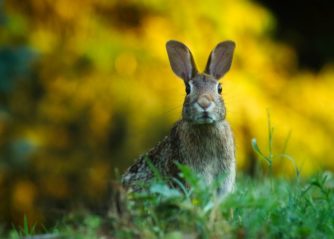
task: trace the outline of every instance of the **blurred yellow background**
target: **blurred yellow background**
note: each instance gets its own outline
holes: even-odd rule
[[[53,207],[66,210],[70,204],[76,206],[82,201],[93,203],[104,195],[109,181],[115,174],[116,167],[121,172],[132,163],[137,156],[153,146],[168,133],[174,122],[179,119],[185,93],[183,83],[171,72],[165,48],[166,41],[172,39],[184,42],[191,50],[199,69],[204,69],[209,53],[218,42],[229,39],[235,41],[237,45],[231,71],[222,79],[223,95],[227,108],[227,117],[231,124],[236,137],[238,168],[250,172],[255,156],[251,147],[251,139],[256,137],[261,148],[266,148],[268,142],[267,111],[270,112],[274,133],[275,152],[280,153],[291,130],[287,151],[295,160],[303,176],[324,169],[333,170],[334,108],[332,97],[334,90],[334,66],[330,63],[324,64],[319,71],[299,68],[297,54],[294,48],[272,38],[278,23],[270,11],[254,1],[244,0],[171,1],[145,0],[141,1],[83,0],[79,1],[57,0],[14,0],[1,2],[0,27],[0,103],[0,219],[9,222],[20,223],[25,213],[32,220],[47,223]],[[273,163],[277,174],[285,175],[293,173],[291,164],[284,159]]]

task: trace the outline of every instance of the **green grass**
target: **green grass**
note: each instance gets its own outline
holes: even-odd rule
[[[254,138],[252,142],[252,147],[260,159],[267,163],[269,175],[265,176],[262,172],[254,179],[239,173],[235,191],[222,200],[216,193],[216,185],[208,186],[186,166],[179,165],[183,179],[191,186],[189,190],[182,186],[182,182],[178,182],[180,190],[172,189],[159,178],[148,187],[146,191],[138,193],[127,194],[119,187],[114,187],[108,213],[104,216],[99,216],[89,213],[73,217],[69,216],[59,222],[57,227],[51,229],[48,233],[36,238],[76,238],[80,239],[103,238],[164,238],[168,239],[191,238],[320,238],[334,238],[334,174],[329,172],[323,172],[307,179],[301,177],[299,171],[291,157],[285,153],[287,141],[282,152],[275,154],[273,150],[273,130],[268,119],[268,150],[261,150]],[[280,158],[289,159],[295,168],[296,176],[289,180],[272,176],[273,163]],[[34,239],[35,228],[29,228],[27,219],[25,217],[23,228],[11,232],[7,237],[12,239],[21,238],[26,235]]]
[[[118,201],[119,205],[113,208],[106,217],[87,215],[75,221],[67,220],[58,225],[55,233],[49,235],[57,235],[61,238],[100,238],[104,235],[110,235],[114,238],[244,238],[334,238],[334,176],[330,173],[323,173],[302,182],[295,180],[290,181],[276,178],[267,178],[254,180],[242,175],[237,179],[237,190],[221,202],[214,194],[211,188],[205,187],[197,177],[188,173],[187,169],[183,169],[190,178],[189,182],[193,183],[192,190],[182,193],[159,182],[152,184],[148,192],[137,193],[129,195],[127,200]],[[19,238],[23,236],[31,236],[32,231],[25,226],[20,234],[15,231],[10,234],[9,238]],[[120,199],[115,197],[116,201]]]

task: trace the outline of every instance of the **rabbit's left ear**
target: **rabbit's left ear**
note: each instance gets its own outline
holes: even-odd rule
[[[232,61],[233,57],[233,53],[235,48],[235,43],[232,41],[226,41],[219,43],[211,52],[204,72],[213,76],[218,80],[220,78],[227,72],[228,72],[231,66]]]
[[[192,55],[190,51],[187,46],[180,42],[173,40],[171,40],[166,43],[166,47],[168,56],[170,63],[172,69],[175,74],[180,77],[186,82],[192,79],[197,73],[197,69]]]

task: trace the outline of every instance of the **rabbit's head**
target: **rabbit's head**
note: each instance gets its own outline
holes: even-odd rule
[[[183,107],[182,119],[195,124],[212,124],[224,120],[226,112],[224,102],[221,95],[222,91],[222,87],[218,80],[229,70],[231,65],[235,46],[235,43],[231,41],[225,41],[220,43],[214,48],[210,54],[208,62],[204,73],[200,73],[198,72],[191,53],[189,49],[182,43],[177,41],[172,40],[167,42],[166,47],[171,67],[175,74],[184,80],[186,91],[186,95]]]

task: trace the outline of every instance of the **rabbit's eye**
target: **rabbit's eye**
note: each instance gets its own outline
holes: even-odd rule
[[[222,92],[222,87],[220,83],[219,82],[217,89],[219,94],[223,93]]]
[[[191,89],[190,85],[188,83],[187,82],[186,87],[185,91],[186,89],[186,94],[188,95],[190,93]]]

